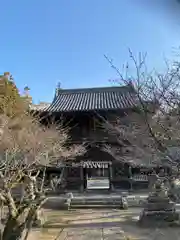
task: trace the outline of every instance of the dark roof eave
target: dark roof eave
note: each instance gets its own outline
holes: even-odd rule
[[[74,113],[83,113],[98,112],[113,111],[123,111],[132,110],[136,109],[137,106],[130,106],[132,107],[120,108],[114,108],[104,109],[106,108],[102,109],[97,109],[81,110],[74,110],[68,111],[70,110],[64,111],[50,111],[47,109],[48,110],[44,109],[46,110],[41,110],[41,112],[48,113],[53,113],[51,114],[56,113],[56,114],[63,113],[61,114],[65,113],[69,114]]]

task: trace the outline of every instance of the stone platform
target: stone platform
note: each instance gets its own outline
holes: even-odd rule
[[[76,208],[80,209],[89,208],[119,208],[121,203],[121,200],[122,196],[126,198],[128,205],[128,207],[143,207],[144,203],[146,200],[148,196],[147,194],[141,195],[143,194],[129,195],[126,193],[120,192],[122,193],[110,194],[102,194],[104,195],[99,194],[95,194],[73,193],[73,197],[71,200],[71,208],[76,209]],[[44,206],[45,208],[50,209],[66,209],[65,203],[67,202],[67,195],[63,195],[59,196],[50,196],[48,200]]]

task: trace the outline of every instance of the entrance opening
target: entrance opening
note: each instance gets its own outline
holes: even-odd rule
[[[110,189],[111,185],[112,174],[111,165],[114,159],[113,159],[111,155],[104,151],[99,147],[95,146],[90,146],[92,147],[89,147],[84,155],[80,157],[81,161],[81,166],[83,166],[84,172],[83,170],[84,176],[84,188],[87,189]]]
[[[109,171],[109,167],[107,168],[86,168],[86,183],[87,189],[108,189],[110,188]]]
[[[86,178],[89,179],[98,177],[103,178],[109,178],[109,168],[90,168],[86,170]]]

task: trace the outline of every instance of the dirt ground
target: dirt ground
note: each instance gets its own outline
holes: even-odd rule
[[[66,240],[98,240],[103,239],[110,240],[119,240],[124,239],[133,240],[137,239],[142,240],[167,240],[171,239],[176,240],[180,240],[180,228],[168,228],[154,229],[156,228],[143,229],[138,226],[137,221],[141,209],[136,208],[132,209],[132,208],[126,211],[118,210],[102,210],[98,209],[88,210],[57,211],[45,211],[45,215],[47,219],[46,227],[42,229],[34,229],[30,235],[29,240]]]

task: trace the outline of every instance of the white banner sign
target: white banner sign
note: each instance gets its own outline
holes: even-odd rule
[[[83,168],[108,168],[111,163],[112,162],[100,162],[86,161],[88,162],[83,162]]]
[[[92,179],[87,179],[87,189],[109,189],[110,185],[110,183],[108,178],[90,178]]]

